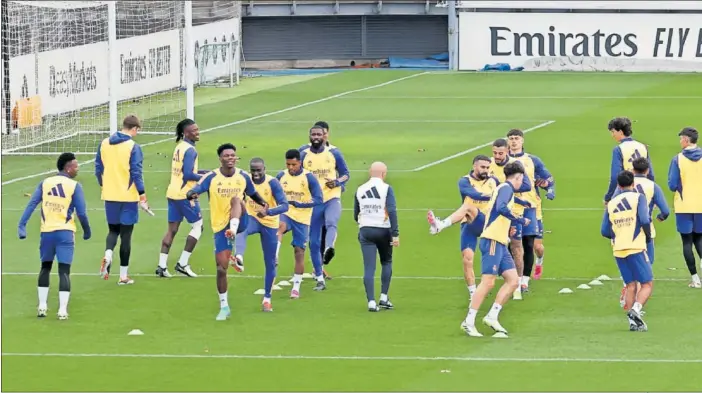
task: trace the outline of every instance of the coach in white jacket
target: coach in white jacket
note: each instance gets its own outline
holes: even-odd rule
[[[392,309],[393,305],[388,298],[388,294],[392,273],[392,261],[393,247],[399,246],[399,232],[396,201],[392,187],[384,182],[387,172],[387,166],[381,162],[374,162],[370,168],[370,179],[357,189],[354,202],[354,218],[359,226],[359,234],[358,238],[361,245],[364,264],[364,284],[368,302],[368,311],[375,312],[384,309]],[[379,254],[381,265],[381,293],[379,303],[375,301],[374,283],[376,266],[376,254]]]

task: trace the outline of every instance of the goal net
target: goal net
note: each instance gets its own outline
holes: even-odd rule
[[[175,124],[183,118],[194,114],[194,86],[197,82],[198,66],[195,55],[197,43],[215,39],[240,37],[241,3],[234,1],[26,1],[2,0],[2,86],[2,155],[54,154],[69,151],[79,154],[94,154],[100,141],[120,128],[120,121],[128,114],[136,114],[144,122],[140,142],[147,143],[174,134]],[[214,80],[224,72],[209,65],[202,72]]]

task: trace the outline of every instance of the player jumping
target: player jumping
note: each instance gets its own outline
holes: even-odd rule
[[[651,240],[650,217],[645,195],[637,193],[634,189],[634,173],[627,171],[623,171],[616,177],[621,193],[611,199],[606,208],[601,227],[601,235],[611,240],[614,256],[623,279],[626,285],[625,307],[629,321],[630,331],[646,331],[647,327],[641,316],[642,309],[652,292],[653,282],[653,276],[651,267],[646,251],[646,246]],[[637,285],[641,285],[638,292]]]
[[[104,280],[108,280],[113,258],[113,252],[119,237],[121,241],[120,250],[120,277],[117,285],[129,285],[135,283],[128,275],[128,271],[131,252],[131,241],[134,227],[138,220],[138,211],[139,207],[153,216],[147,202],[143,177],[143,154],[140,146],[133,139],[141,129],[141,122],[135,115],[128,115],[123,121],[122,130],[104,139],[98,148],[95,160],[95,174],[101,189],[101,198],[105,204],[105,212],[109,230],[106,240],[106,250],[100,266],[100,275]]]
[[[300,288],[304,271],[304,261],[306,244],[309,240],[310,224],[314,207],[323,204],[322,190],[316,177],[308,171],[302,168],[299,150],[290,149],[285,153],[287,171],[281,171],[276,177],[281,184],[289,205],[289,210],[282,215],[278,235],[279,243],[285,233],[292,230],[292,245],[294,249],[295,268],[293,278],[293,286],[290,294],[290,298],[297,299],[300,295]],[[326,289],[326,285],[321,269],[321,263],[315,265],[315,275],[317,284],[314,289],[318,291]]]
[[[58,261],[59,289],[59,307],[57,315],[58,319],[63,320],[68,318],[68,306],[71,288],[70,273],[74,255],[76,225],[73,217],[74,209],[83,229],[83,239],[88,240],[91,236],[91,231],[88,219],[85,198],[81,185],[73,179],[77,176],[79,168],[74,153],[62,153],[57,160],[58,174],[43,180],[36,188],[20,220],[18,227],[18,235],[20,239],[26,239],[26,226],[36,206],[41,205],[41,231],[39,248],[41,267],[38,279],[38,304],[37,317],[45,317],[48,309],[47,305],[51,272],[54,259]]]
[[[183,219],[192,225],[187,237],[184,249],[175,267],[175,271],[189,277],[197,277],[189,265],[189,259],[202,233],[203,225],[203,220],[198,200],[190,200],[186,199],[186,193],[195,186],[202,176],[198,171],[198,155],[195,145],[199,140],[199,129],[196,123],[190,119],[183,119],[176,127],[176,145],[172,158],[170,183],[167,190],[168,214],[168,229],[162,240],[161,251],[157,268],[155,274],[160,277],[171,277],[167,264],[169,251]]]
[[[229,143],[218,146],[217,153],[220,160],[221,166],[203,177],[194,188],[187,192],[186,196],[189,201],[198,198],[200,194],[207,192],[209,196],[209,203],[212,229],[214,234],[215,258],[217,269],[217,287],[220,303],[220,310],[216,318],[217,321],[226,320],[231,314],[228,302],[228,293],[227,270],[230,263],[238,271],[243,271],[243,264],[239,264],[233,256],[232,252],[235,236],[246,229],[249,218],[244,203],[244,194],[257,203],[267,209],[266,203],[256,191],[249,175],[235,166],[237,159],[235,146]]]
[[[262,303],[262,310],[266,312],[272,312],[271,292],[276,273],[276,252],[278,240],[277,233],[280,223],[279,215],[288,211],[289,205],[279,181],[266,173],[265,162],[260,158],[253,158],[250,162],[250,174],[255,190],[264,200],[269,208],[263,208],[251,199],[245,198],[247,215],[254,218],[249,220],[244,232],[236,237],[235,247],[236,253],[235,258],[243,265],[247,236],[259,233],[265,267],[264,288],[265,293]]]

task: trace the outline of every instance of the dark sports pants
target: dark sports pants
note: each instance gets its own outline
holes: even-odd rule
[[[364,227],[359,230],[358,237],[361,247],[364,265],[364,285],[368,301],[375,300],[374,283],[376,267],[376,255],[380,256],[381,268],[381,293],[388,294],[392,273],[392,258],[393,248],[391,245],[392,238],[390,230],[386,228],[368,227]]]

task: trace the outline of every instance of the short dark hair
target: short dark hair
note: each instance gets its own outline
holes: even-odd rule
[[[473,160],[473,164],[474,164],[479,161],[491,161],[491,159],[485,155],[477,155]]]
[[[265,165],[265,163],[263,159],[259,157],[255,157],[250,160],[250,164],[256,164],[261,163],[259,164]]]
[[[634,183],[634,175],[632,172],[624,170],[620,172],[617,176],[617,182],[619,187],[631,187]]]
[[[228,150],[230,149],[235,151],[236,153],[236,146],[230,143],[226,143],[221,145],[220,145],[217,150],[218,157],[219,156],[221,156],[224,150]]]
[[[184,133],[185,129],[191,125],[195,124],[194,120],[187,118],[182,120],[177,124],[176,129],[176,142],[178,142],[184,138]]]
[[[501,138],[494,141],[492,146],[495,147],[507,147],[508,145],[506,140]]]
[[[316,129],[321,130],[324,134],[324,128],[321,126],[316,124],[312,126],[309,131],[311,132]]]
[[[518,129],[514,128],[516,129],[512,129],[507,133],[507,137],[516,136],[524,137],[524,134],[522,130],[520,129]]]
[[[504,173],[507,178],[511,177],[518,174],[525,174],[525,172],[524,168],[520,162],[514,162],[508,163],[504,168]]]
[[[685,136],[689,138],[691,143],[696,144],[698,140],[699,134],[697,130],[695,128],[691,127],[684,127],[678,135],[679,136]]]
[[[324,129],[329,130],[329,125],[327,122],[323,121],[317,121],[314,125],[314,127],[320,127]]]
[[[638,174],[642,174],[646,172],[649,168],[649,164],[648,159],[643,157],[640,157],[634,160],[633,160],[632,164],[634,171],[634,173]]]
[[[57,169],[62,172],[65,168],[66,164],[74,160],[76,160],[76,156],[73,153],[69,152],[65,152],[60,155],[57,160]]]
[[[291,149],[287,151],[286,150],[285,158],[288,159],[295,159],[300,160],[301,157],[300,152],[299,150],[295,149]]]
[[[615,130],[620,131],[627,137],[631,136],[633,133],[632,127],[632,123],[630,119],[626,117],[617,117],[609,121],[608,130],[611,131]]]
[[[122,125],[122,129],[129,130],[135,127],[142,128],[142,126],[141,122],[137,116],[135,115],[129,115],[124,118]]]

